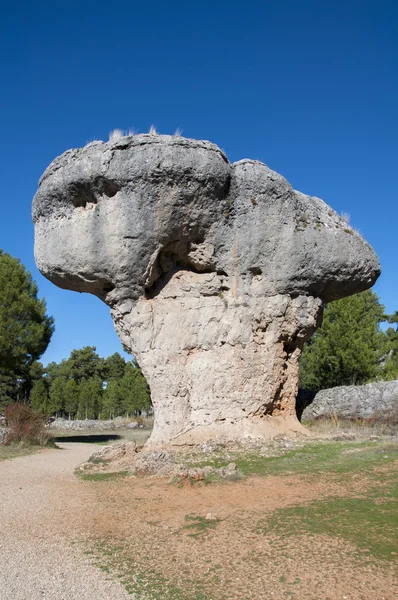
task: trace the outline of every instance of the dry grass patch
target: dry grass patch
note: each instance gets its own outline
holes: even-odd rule
[[[12,459],[17,458],[31,454],[39,450],[41,447],[35,446],[6,445],[0,444],[0,461],[4,460],[8,460]]]

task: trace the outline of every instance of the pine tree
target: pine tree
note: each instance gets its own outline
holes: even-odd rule
[[[127,363],[124,375],[120,382],[126,412],[133,414],[149,408],[150,404],[150,399],[149,388],[140,368],[132,363]]]
[[[109,418],[114,418],[123,414],[125,408],[123,396],[119,380],[114,379],[108,380],[107,386],[103,394],[102,407],[102,412]]]
[[[46,383],[43,378],[35,381],[32,388],[30,396],[30,404],[32,409],[39,411],[46,415],[50,415],[53,412],[50,400]]]
[[[123,376],[125,371],[126,366],[126,362],[124,358],[120,354],[116,352],[104,360],[103,376],[106,381],[112,379],[116,379],[120,380]]]
[[[72,351],[69,358],[61,363],[60,367],[63,375],[73,378],[78,385],[83,379],[85,379],[97,376],[102,376],[102,372],[104,368],[104,361],[96,352],[96,346],[86,346]]]
[[[383,353],[384,334],[380,330],[380,323],[384,318],[384,309],[374,291],[368,290],[359,294],[330,303],[325,308],[322,326],[307,343],[302,354],[300,365],[300,387],[313,391],[336,386],[362,384],[374,379],[381,374],[381,361]]]
[[[59,376],[52,378],[48,376],[50,388],[49,392],[51,405],[55,414],[57,415],[62,414],[67,412],[65,408],[68,396],[68,392],[66,392],[66,385],[68,380],[63,376]]]
[[[69,379],[66,383],[64,390],[64,409],[66,414],[68,414],[69,418],[74,417],[78,410],[79,396],[79,391],[78,386],[74,380],[75,379]]]
[[[100,413],[102,390],[102,380],[98,377],[90,377],[81,381],[78,387],[78,395],[79,399],[78,412],[78,418],[89,419],[93,419],[98,417]]]
[[[33,363],[45,352],[54,330],[54,320],[46,314],[46,305],[44,300],[38,298],[38,289],[30,274],[20,262],[8,254],[0,251],[0,401],[15,400],[24,401],[28,399],[32,382],[29,371]]]
[[[383,366],[383,379],[390,380],[398,379],[398,325],[394,328],[389,326],[385,333],[385,342]],[[398,310],[393,315],[386,315],[388,322],[394,324],[398,324]]]

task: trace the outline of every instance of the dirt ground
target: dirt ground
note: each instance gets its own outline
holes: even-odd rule
[[[142,593],[145,598],[212,600],[262,600],[286,598],[316,600],[391,600],[398,597],[395,561],[379,560],[343,537],[321,534],[312,535],[287,529],[284,535],[263,528],[268,518],[285,508],[336,498],[359,498],[376,482],[361,475],[347,478],[298,476],[289,474],[281,476],[252,477],[242,481],[211,485],[172,485],[166,480],[132,478],[91,484],[97,496],[98,512],[88,521],[89,528],[97,534],[91,541],[94,555],[99,562],[117,573],[131,591]],[[389,473],[397,471],[395,463],[388,467]]]
[[[93,450],[93,444],[63,444],[60,449],[45,449],[35,453],[0,462],[0,600],[120,600],[131,598],[117,580],[108,580],[105,574],[95,567],[80,544],[75,543],[91,534],[87,528],[89,516],[99,510],[95,494],[78,480],[74,474],[75,465],[87,458]]]
[[[296,526],[301,517],[294,507],[322,506],[322,502],[339,498],[360,502],[374,486],[381,491],[376,503],[383,510],[383,488],[397,472],[397,461],[379,466],[380,478],[361,472],[348,475],[292,473],[247,478],[241,481],[209,484],[172,484],[166,479],[123,477],[101,481],[86,481],[74,476],[74,468],[96,448],[87,444],[65,443],[62,450],[46,450],[34,455],[0,463],[1,498],[0,565],[0,600],[73,599],[88,599],[133,597],[139,600],[267,600],[271,599],[320,600],[392,600],[398,598],[395,556],[378,556],[351,540],[336,530],[308,532]],[[355,447],[347,457],[357,456]],[[118,582],[122,583],[130,596],[126,595]]]

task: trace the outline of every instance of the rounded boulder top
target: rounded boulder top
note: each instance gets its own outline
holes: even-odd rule
[[[366,289],[374,283],[380,272],[378,259],[368,243],[322,200],[295,191],[283,177],[258,161],[242,160],[232,165],[221,150],[213,143],[173,136],[147,134],[121,137],[108,142],[93,142],[80,149],[69,150],[53,161],[42,176],[33,203],[33,218],[35,225],[35,255],[39,270],[60,287],[93,293],[111,304],[120,299],[140,297],[176,267],[218,272],[239,279],[240,293],[269,296],[277,293],[306,294],[332,300]]]

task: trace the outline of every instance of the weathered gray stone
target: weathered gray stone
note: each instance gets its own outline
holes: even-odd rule
[[[378,260],[370,246],[322,200],[296,192],[283,177],[257,161],[245,160],[231,165],[221,150],[211,143],[168,136],[139,135],[68,151],[51,164],[42,177],[33,205],[36,262],[43,274],[60,287],[93,293],[110,306],[115,326],[123,343],[134,353],[149,383],[155,410],[155,428],[150,443],[196,443],[211,439],[250,439],[300,428],[294,413],[298,363],[302,345],[320,322],[322,303],[366,289],[374,283],[380,271]]]
[[[89,419],[85,420],[70,420],[61,418],[57,418],[49,424],[50,429],[65,430],[90,430],[88,429],[97,430],[106,430],[115,429],[115,423],[111,420],[105,421],[93,420]]]
[[[391,418],[398,419],[398,381],[384,382],[372,383],[360,386],[343,386],[322,390],[317,393],[312,403],[304,409],[301,417],[302,421],[331,417],[335,416],[348,419],[376,419],[387,420]]]

